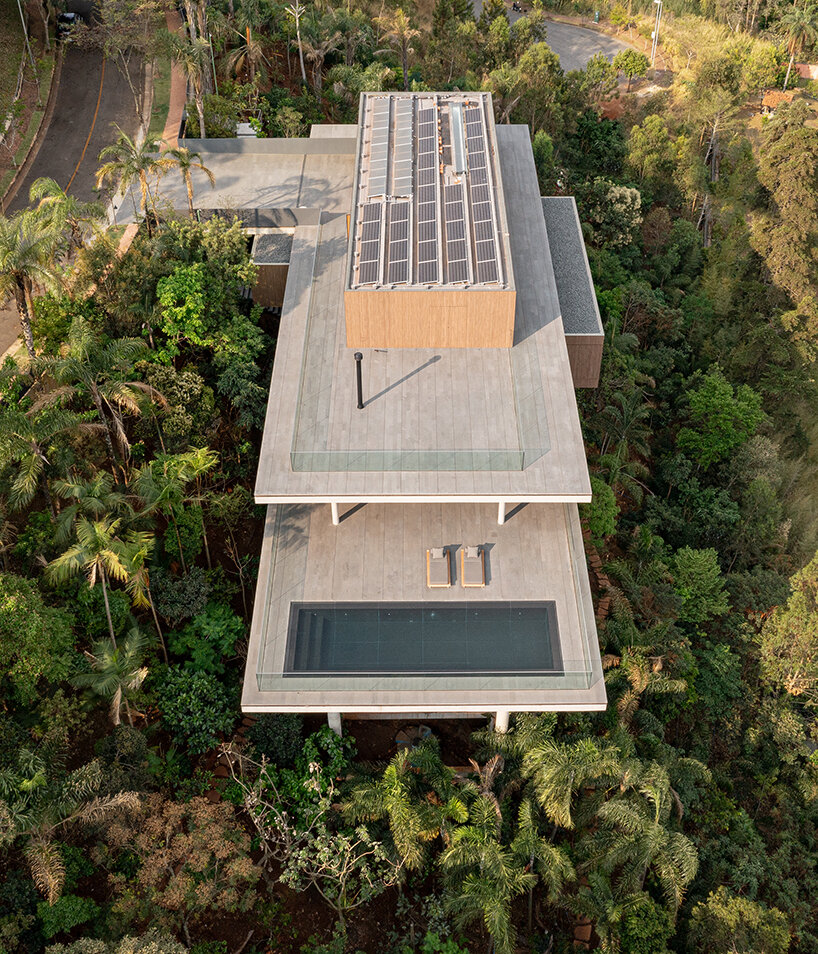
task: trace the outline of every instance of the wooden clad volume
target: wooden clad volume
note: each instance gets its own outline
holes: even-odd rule
[[[392,288],[381,290],[345,290],[345,303],[347,348],[509,348],[513,347],[516,292],[512,289],[428,289],[406,290]]]

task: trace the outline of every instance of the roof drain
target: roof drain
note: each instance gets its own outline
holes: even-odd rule
[[[462,106],[458,104],[449,104],[453,170],[456,176],[466,173],[466,155]]]

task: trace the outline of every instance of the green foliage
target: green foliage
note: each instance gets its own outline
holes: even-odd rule
[[[303,746],[303,719],[300,715],[292,713],[263,713],[258,716],[256,721],[249,729],[247,733],[248,740],[254,747],[258,756],[264,756],[279,768],[293,768],[301,754]]]
[[[645,894],[638,896],[635,903],[629,906],[622,922],[621,935],[621,954],[664,954],[667,950],[667,943],[674,933],[674,924],[670,913]]]
[[[598,175],[587,187],[584,194],[580,196],[584,220],[588,222],[592,229],[592,239],[595,244],[610,248],[620,248],[629,244],[633,239],[642,221],[641,204],[641,196],[636,189],[615,183]]]
[[[95,749],[102,767],[103,777],[102,790],[110,794],[127,789],[139,792],[147,790],[150,786],[151,779],[149,768],[147,741],[142,731],[123,724],[116,727],[111,733],[99,740]]]
[[[590,478],[593,497],[591,503],[580,505],[580,512],[588,527],[592,542],[597,546],[602,546],[607,538],[615,535],[617,519],[620,509],[614,491],[605,481],[592,474]]]
[[[38,684],[42,681],[56,683],[67,677],[72,667],[74,638],[72,628],[73,621],[69,612],[46,605],[38,588],[33,581],[8,573],[0,573],[0,670],[9,681],[17,698],[28,705],[35,700]]]
[[[108,942],[91,938],[82,938],[67,945],[61,944],[50,945],[46,950],[46,954],[187,954],[187,948],[170,935],[152,929],[140,937],[125,936],[121,940]]]
[[[39,903],[37,909],[41,924],[42,933],[46,940],[50,940],[59,934],[68,932],[80,925],[86,924],[99,916],[100,908],[93,900],[66,893],[51,905],[44,901]]]
[[[715,549],[695,550],[685,547],[675,552],[671,565],[671,571],[674,576],[674,588],[681,602],[680,620],[688,623],[699,624],[728,612],[729,605],[718,560],[718,555]]]
[[[76,628],[90,639],[100,639],[108,634],[108,628],[104,598],[101,586],[90,587],[79,585],[72,587],[71,603],[76,613]],[[131,606],[127,595],[120,590],[108,590],[108,602],[115,634],[118,636],[124,633],[131,620]]]
[[[706,468],[725,459],[753,435],[764,419],[764,414],[761,408],[761,396],[746,384],[735,387],[727,380],[719,365],[713,365],[704,376],[698,372],[691,379],[688,393],[689,409],[689,425],[681,428],[677,438],[677,445],[683,450],[690,453],[699,466]]]
[[[209,94],[204,97],[205,129],[208,138],[234,138],[236,134],[236,126],[240,118],[239,106],[231,99],[215,94]]]
[[[206,385],[203,377],[192,369],[176,371],[172,366],[153,364],[145,369],[145,381],[162,394],[166,402],[158,410],[166,450],[171,454],[186,451],[192,446],[202,446],[207,444],[215,419],[215,400],[212,389]],[[143,432],[147,438],[154,426],[152,421],[150,425],[144,425]]]
[[[211,348],[216,344],[215,329],[211,330],[206,323],[208,307],[207,282],[208,274],[206,265],[202,262],[196,262],[190,265],[178,265],[172,274],[160,280],[157,286],[157,298],[162,311],[161,329],[168,340],[157,353],[160,360],[169,363],[179,355],[181,342],[201,347]]]
[[[194,672],[200,671],[217,675],[223,675],[225,671],[225,659],[233,655],[237,641],[241,639],[245,631],[244,622],[225,604],[209,603],[181,632],[171,632],[167,634],[168,647],[171,653],[184,658],[183,667]]]
[[[74,299],[67,295],[47,294],[34,299],[34,315],[32,323],[32,331],[36,347],[40,352],[54,356],[67,338],[73,320],[79,316],[91,321],[98,320],[98,316],[91,302],[84,299]]]
[[[690,935],[694,951],[709,954],[730,954],[735,951],[740,951],[744,954],[785,954],[790,948],[790,933],[785,914],[781,911],[733,894],[723,885],[710,894],[706,901],[696,905],[692,910]]]
[[[179,743],[184,745],[192,755],[201,754],[215,747],[219,740],[219,734],[226,734],[231,730],[236,717],[229,693],[211,673],[195,672],[179,667],[170,667],[160,679],[157,688],[157,700],[162,716],[163,725]]]
[[[645,54],[629,48],[619,51],[615,56],[612,63],[614,69],[624,74],[629,79],[628,88],[630,87],[630,82],[633,78],[638,77],[645,76],[650,66],[650,62]]]
[[[203,547],[203,533],[201,515],[197,508],[188,507],[175,509],[173,529],[165,534],[163,541],[166,554],[172,561],[182,563],[191,563],[201,554]]]
[[[204,568],[194,566],[189,569],[188,573],[178,576],[172,575],[167,571],[157,568],[152,575],[152,591],[157,612],[172,625],[176,625],[204,611],[210,592],[210,584]]]

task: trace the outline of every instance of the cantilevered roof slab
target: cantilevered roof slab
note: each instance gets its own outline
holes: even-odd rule
[[[501,126],[495,130],[503,177],[510,246],[517,288],[514,346],[510,349],[366,349],[363,356],[365,409],[357,410],[353,352],[345,346],[343,292],[346,275],[347,215],[323,215],[320,227],[296,227],[255,492],[257,502],[379,501],[396,498],[576,502],[590,501],[590,485],[542,207],[527,126]]]
[[[494,507],[486,504],[390,504],[359,505],[344,515],[339,526],[332,526],[326,509],[302,504],[268,508],[242,699],[243,711],[478,712],[504,707],[517,711],[560,711],[605,709],[606,698],[577,506],[524,504],[498,527]],[[505,603],[523,607],[548,605],[550,615],[547,669],[535,672],[541,655],[508,642],[532,638],[530,628],[513,626],[508,634],[487,644],[484,632],[477,659],[462,645],[418,647],[424,637],[417,610],[461,615]],[[316,661],[311,666],[293,661],[292,614],[303,604],[343,611],[348,604],[407,615],[405,657],[407,667],[425,665],[428,671],[383,671],[395,658],[395,646],[387,663],[378,656],[385,649],[380,634],[355,630],[338,636],[335,647],[316,646]],[[452,587],[430,589],[426,584],[426,548],[447,547],[452,555]],[[481,546],[485,553],[485,586],[465,589],[460,578],[460,551],[463,546]],[[322,631],[315,639],[330,640],[333,634]],[[512,669],[522,660],[526,671]],[[467,671],[452,672],[465,664]]]

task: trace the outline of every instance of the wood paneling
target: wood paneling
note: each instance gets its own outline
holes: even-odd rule
[[[289,265],[266,265],[262,264],[257,266],[257,279],[252,293],[254,302],[264,307],[281,307],[283,304]]]
[[[604,340],[604,335],[565,335],[574,386],[578,388],[596,388],[599,380]]]
[[[412,290],[389,289],[385,290],[345,290],[346,335],[348,348],[509,348],[513,345],[516,292],[512,290]]]

